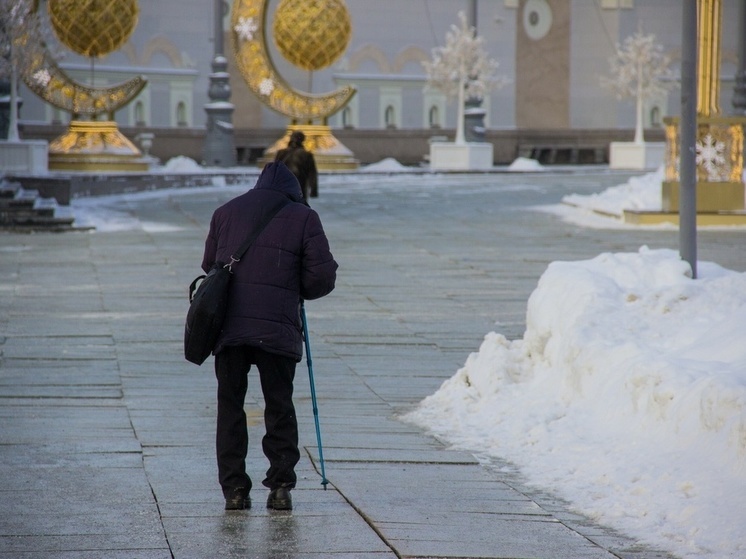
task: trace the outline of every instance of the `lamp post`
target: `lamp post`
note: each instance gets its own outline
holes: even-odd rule
[[[207,114],[206,134],[204,150],[204,164],[208,166],[227,167],[234,166],[236,162],[232,116],[234,105],[229,101],[231,93],[227,68],[227,60],[224,54],[224,41],[223,20],[225,4],[223,0],[214,0],[214,57],[212,63],[212,72],[209,77],[210,83],[208,93],[210,100],[204,107]]]

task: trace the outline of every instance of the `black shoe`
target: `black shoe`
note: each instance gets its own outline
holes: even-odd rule
[[[267,508],[277,510],[292,510],[292,501],[289,488],[284,487],[280,487],[271,490],[267,502]]]
[[[234,488],[229,492],[229,496],[225,500],[225,510],[242,510],[251,508],[251,501],[244,488]]]

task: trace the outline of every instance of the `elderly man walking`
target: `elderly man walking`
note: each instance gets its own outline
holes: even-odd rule
[[[299,460],[297,419],[292,399],[296,365],[302,358],[303,337],[300,310],[301,301],[323,297],[334,289],[337,267],[318,214],[306,204],[299,182],[284,163],[274,162],[265,166],[254,188],[219,207],[213,214],[205,246],[202,268],[208,272],[215,262],[231,263],[231,256],[258,223],[263,222],[270,207],[281,206],[240,260],[233,263],[227,314],[214,350],[218,405],[216,447],[219,480],[225,499],[225,510],[250,508],[252,482],[245,465],[249,442],[244,404],[248,384],[247,375],[253,364],[258,369],[265,405],[265,433],[261,445],[270,465],[262,484],[270,489],[267,505],[270,509],[287,510],[293,508],[290,491],[296,484],[295,466]]]

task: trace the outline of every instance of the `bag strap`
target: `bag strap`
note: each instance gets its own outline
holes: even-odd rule
[[[194,292],[196,291],[198,283],[206,278],[206,275],[203,274],[198,276],[193,280],[189,286],[188,292],[189,294],[189,302],[191,303],[194,297]]]
[[[242,244],[233,254],[229,263],[224,266],[230,271],[233,264],[238,263],[249,247],[273,218],[283,207],[292,201],[283,195],[283,198],[274,203],[265,214],[263,219],[251,232]]]

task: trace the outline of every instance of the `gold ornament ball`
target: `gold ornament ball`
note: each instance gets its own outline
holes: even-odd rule
[[[277,48],[286,59],[298,67],[308,70],[318,70],[329,66],[345,52],[351,36],[351,26],[349,14],[343,0],[282,0],[276,9],[273,27],[273,35]]]
[[[62,43],[75,52],[84,56],[99,57],[116,50],[126,42],[137,25],[139,11],[137,0],[49,0],[47,5],[51,23],[55,34]]]

